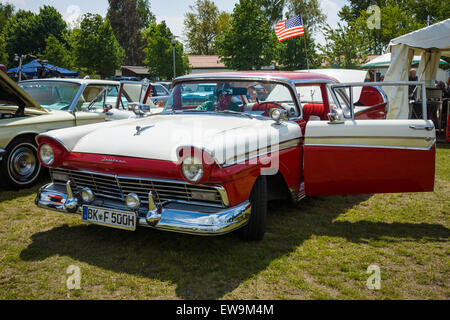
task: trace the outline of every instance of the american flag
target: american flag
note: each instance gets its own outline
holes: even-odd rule
[[[280,42],[281,42],[288,39],[304,35],[304,30],[303,25],[302,18],[301,14],[287,20],[285,20],[278,22],[275,28],[276,35]]]

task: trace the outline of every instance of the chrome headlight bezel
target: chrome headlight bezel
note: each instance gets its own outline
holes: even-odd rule
[[[204,173],[204,169],[203,164],[201,160],[194,156],[189,156],[184,159],[182,163],[182,172],[185,178],[189,181],[195,183],[200,181],[203,177]]]
[[[53,164],[55,160],[55,156],[53,148],[48,144],[44,144],[40,146],[39,151],[39,157],[41,161],[42,161],[44,165],[49,166]]]

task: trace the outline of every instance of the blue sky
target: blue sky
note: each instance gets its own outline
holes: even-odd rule
[[[105,16],[108,8],[108,0],[5,0],[0,0],[0,2],[9,2],[15,5],[19,9],[25,9],[37,12],[42,5],[49,5],[53,6],[62,14],[64,19],[70,23],[77,20],[78,17],[88,12],[94,13],[98,13]],[[167,24],[175,35],[182,36],[184,25],[183,27],[184,14],[189,10],[189,6],[194,4],[195,0],[150,0],[151,8],[156,17],[158,22],[165,20]],[[335,26],[338,21],[337,14],[342,6],[346,4],[346,0],[319,0],[324,11],[328,17],[328,22],[331,26]],[[238,0],[214,0],[219,9],[227,11],[231,13]],[[321,43],[323,43],[323,37],[320,33],[314,36]]]

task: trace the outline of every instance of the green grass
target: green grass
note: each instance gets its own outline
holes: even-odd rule
[[[207,238],[163,232],[142,228],[133,233],[96,226],[83,224],[79,218],[42,210],[34,206],[34,199],[37,188],[16,192],[0,190],[0,299],[449,299],[450,251],[450,150],[447,145],[440,145],[437,152],[436,186],[434,193],[322,197],[305,199],[300,209],[281,203],[272,204],[268,220],[268,233],[262,242],[244,243],[234,234],[213,238]],[[66,270],[71,264],[81,268],[81,290],[69,291],[66,286]],[[368,265],[379,265],[381,272],[381,291],[368,290],[366,286]]]

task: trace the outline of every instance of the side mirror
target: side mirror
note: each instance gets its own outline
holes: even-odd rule
[[[129,107],[137,116],[141,117],[151,115],[151,107],[148,105],[137,103],[131,103],[130,102]]]
[[[344,119],[342,110],[336,107],[333,107],[328,115],[330,125],[331,124],[340,124],[344,123]]]

